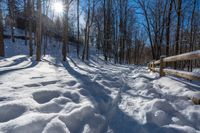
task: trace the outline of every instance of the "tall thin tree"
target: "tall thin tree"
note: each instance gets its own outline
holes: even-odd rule
[[[36,43],[36,48],[37,46],[36,51],[36,60],[39,61],[41,60],[41,48],[42,38],[41,40],[42,34],[41,36],[42,32],[41,33],[42,25],[42,11],[41,0],[37,0],[37,17],[36,32],[36,38],[37,36]]]
[[[79,12],[80,0],[77,0],[77,41],[78,39],[77,48],[77,56],[79,59],[80,46],[79,42],[80,38],[80,29],[79,31],[80,24],[80,20],[79,15],[80,17],[79,13],[80,14]]]
[[[170,4],[167,16],[166,29],[166,56],[169,56],[170,42],[170,33],[171,21],[171,17],[173,5],[173,0],[170,0]]]
[[[4,44],[3,33],[3,19],[2,6],[2,0],[0,0],[0,56],[5,56],[4,48]]]
[[[28,21],[29,31],[29,55],[32,56],[33,56],[33,44],[32,40],[33,40],[32,36],[33,28],[32,29],[33,25],[32,23],[33,23],[32,19],[33,21],[33,14],[34,10],[33,12],[34,8],[34,1],[32,0],[28,0],[28,10],[27,8],[29,17]]]

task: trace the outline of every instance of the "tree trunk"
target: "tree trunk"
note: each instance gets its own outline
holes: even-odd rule
[[[176,35],[175,42],[175,54],[178,55],[179,53],[179,42],[180,38],[179,40],[180,36],[180,32],[181,20],[181,16],[182,4],[182,0],[178,0],[178,9],[177,14],[178,18],[177,23]]]
[[[2,3],[1,2],[3,1],[0,1],[0,56],[5,56],[4,48],[4,44],[3,33],[3,20],[2,9],[1,5]]]
[[[28,22],[28,11],[26,10],[28,10],[27,6],[27,2],[28,1],[24,0],[24,7],[25,21],[25,45],[27,45],[27,36]]]
[[[144,13],[145,18],[147,25],[147,29],[146,27],[149,38],[151,47],[152,55],[153,59],[155,59],[156,58],[155,51],[153,44],[151,32],[150,24],[150,20],[149,20],[147,11],[144,1],[145,3],[145,0],[143,1],[140,0],[138,1]]]
[[[33,56],[33,44],[32,39],[33,41],[32,36],[32,23],[33,11],[33,7],[34,5],[33,0],[29,0],[28,3],[29,10],[28,8],[29,12],[29,55],[32,56]]]
[[[63,40],[62,51],[63,61],[66,61],[66,59],[68,48],[68,18],[69,4],[68,0],[65,1],[66,9],[64,15],[64,19],[63,17],[64,21],[63,19],[64,26],[63,35]]]
[[[166,56],[168,57],[169,56],[170,42],[170,33],[171,19],[171,14],[173,5],[173,1],[171,0],[170,1],[170,5],[167,18],[166,29]]]
[[[108,59],[107,50],[107,38],[106,34],[107,30],[107,20],[106,7],[106,0],[104,0],[104,6],[103,4],[104,11],[103,9],[104,13],[104,27],[103,40],[103,52],[105,61],[109,60]]]
[[[80,39],[80,35],[79,24],[80,26],[79,21],[80,21],[79,18],[79,8],[80,0],[77,0],[77,41],[78,39],[77,48],[77,56],[79,59],[80,45],[79,43]]]
[[[182,4],[182,0],[178,0],[178,9],[177,14],[178,18],[177,23],[176,33],[175,44],[175,55],[178,55],[179,53],[179,42],[180,38],[179,40],[180,36],[180,32],[181,20],[181,16]],[[176,61],[174,67],[176,70],[177,66],[177,62]]]
[[[15,15],[16,1],[14,0],[9,0],[8,2],[8,6],[10,18],[11,33],[11,36],[12,42],[15,42],[14,32],[15,26],[14,28],[15,24]]]
[[[194,46],[193,42],[194,44],[193,40],[194,36],[193,38],[194,33],[193,35],[194,29],[194,18],[196,6],[196,0],[193,0],[193,8],[191,17],[190,30],[190,51],[193,51],[194,47],[193,44]],[[190,64],[190,70],[188,71],[192,71],[193,69],[193,62],[191,59]]]
[[[37,39],[36,44],[37,49],[36,50],[36,60],[39,61],[41,60],[41,47],[42,37],[41,39],[42,35],[41,36],[42,32],[41,33],[42,26],[42,22],[41,18],[42,20],[41,16],[42,18],[42,13],[41,0],[37,0],[37,11],[38,11],[37,15],[37,19],[36,32]]]

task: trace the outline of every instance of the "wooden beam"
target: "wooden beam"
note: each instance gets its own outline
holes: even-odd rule
[[[195,51],[183,54],[178,55],[165,58],[164,59],[163,61],[166,62],[183,61],[185,60],[200,59],[200,50],[196,50],[198,51]]]
[[[158,60],[153,63],[156,65],[160,64],[160,60]]]
[[[174,75],[178,77],[179,77],[191,80],[199,80],[200,82],[200,74],[191,72],[182,71],[170,69],[165,69],[163,70],[165,74]]]

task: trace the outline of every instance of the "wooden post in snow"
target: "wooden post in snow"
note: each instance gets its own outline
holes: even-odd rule
[[[153,60],[152,65],[152,71],[155,72],[155,64]]]
[[[163,70],[165,66],[165,62],[162,60],[166,57],[165,56],[161,56],[160,59],[160,71],[159,69],[160,77],[166,76],[165,75],[164,70]]]

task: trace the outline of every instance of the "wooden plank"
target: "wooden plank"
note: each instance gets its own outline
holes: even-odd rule
[[[160,72],[160,77],[166,76],[165,75],[165,74],[163,70],[165,66],[165,62],[163,61],[164,57],[165,56],[161,56],[160,59],[160,69],[159,74]]]
[[[164,60],[162,61],[167,62],[182,61],[185,60],[200,59],[200,50],[196,50],[198,51],[195,51],[183,54],[178,55],[165,58],[164,59]]]
[[[160,60],[158,60],[154,62],[155,65],[160,64]]]
[[[167,74],[172,75],[176,75],[174,76],[185,78],[191,80],[199,80],[200,82],[200,74],[191,72],[182,71],[170,69],[164,69],[164,73]]]

